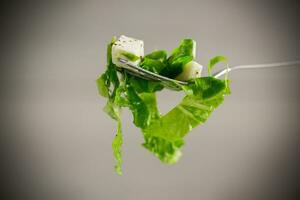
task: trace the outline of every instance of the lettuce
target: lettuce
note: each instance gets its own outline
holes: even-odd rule
[[[158,50],[146,55],[143,60],[141,64],[139,65],[143,68],[155,73],[160,74],[162,70],[166,68],[167,66],[166,62],[167,58],[167,52],[163,50]]]
[[[191,61],[195,58],[195,52],[196,44],[194,40],[190,39],[186,39],[182,40],[179,46],[173,50],[170,56],[167,60],[167,63],[168,67],[164,68],[161,73],[164,76],[166,76],[170,78],[174,78],[182,72],[185,64]]]
[[[192,94],[187,94],[180,103],[169,112],[158,120],[155,121],[149,126],[143,130],[145,141],[144,146],[158,157],[161,161],[171,164],[177,162],[180,157],[181,153],[179,149],[184,143],[184,136],[196,126],[205,122],[213,111],[216,108],[224,101],[224,95],[229,94],[229,88],[226,87],[225,81],[216,79],[212,77],[205,77],[192,80],[186,88],[191,90]]]
[[[228,63],[228,59],[226,57],[222,56],[217,56],[213,58],[212,58],[209,63],[208,66],[208,71],[209,75],[211,75],[211,71],[215,66],[217,63],[221,62],[225,62],[226,64]]]
[[[111,47],[115,40],[114,38],[111,43],[107,46],[107,69],[97,80],[98,93],[109,100],[103,110],[113,119],[117,121],[117,132],[112,142],[113,153],[116,161],[115,170],[118,174],[122,174],[122,154],[121,147],[123,142],[120,111],[124,107],[129,108],[132,113],[135,126],[141,129],[144,140],[143,146],[157,157],[163,162],[169,164],[174,164],[179,160],[182,154],[181,149],[185,143],[184,138],[192,129],[206,121],[214,110],[224,101],[224,97],[230,93],[229,82],[226,77],[226,80],[217,79],[211,76],[193,79],[189,81],[187,85],[181,86],[182,91],[186,94],[179,104],[164,115],[160,113],[157,106],[156,93],[165,87],[158,82],[150,81],[122,72],[122,79],[118,78],[116,67],[111,60]],[[173,50],[168,59],[166,51],[161,50],[155,51],[145,56],[142,60],[140,66],[156,73],[167,73],[170,78],[180,71],[180,66],[189,61],[194,59],[194,54],[195,42],[190,39],[186,39],[181,42],[179,47]],[[209,66],[209,72],[219,62],[228,60],[224,57],[219,56],[212,59]]]
[[[99,94],[108,99],[106,106],[102,110],[107,113],[110,117],[118,122],[117,129],[117,133],[114,138],[112,145],[113,153],[114,151],[114,156],[116,161],[115,170],[118,174],[122,174],[121,166],[122,164],[122,156],[121,152],[122,140],[122,135],[120,113],[121,106],[125,106],[120,99],[120,94],[123,93],[119,91],[125,86],[120,87],[120,82],[118,78],[117,73],[116,66],[112,62],[111,49],[113,44],[116,40],[115,36],[107,46],[107,68],[104,74],[101,75],[96,81],[98,89]]]
[[[122,120],[118,119],[118,124],[117,133],[114,138],[113,140],[112,147],[114,156],[116,161],[115,170],[119,175],[122,175],[122,167],[121,169],[122,163],[122,156],[121,147],[123,142],[121,126],[121,121]]]

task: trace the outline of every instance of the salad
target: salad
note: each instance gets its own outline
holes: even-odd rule
[[[192,129],[206,121],[214,110],[223,102],[226,95],[230,94],[229,83],[226,75],[224,80],[215,78],[211,75],[211,71],[216,64],[220,62],[227,64],[227,59],[222,56],[217,56],[211,59],[208,65],[208,76],[201,77],[203,66],[195,61],[196,43],[193,39],[183,39],[178,46],[169,54],[164,50],[156,50],[148,54],[144,55],[144,41],[124,36],[118,38],[114,37],[111,42],[107,45],[107,67],[105,72],[96,80],[99,94],[107,99],[107,102],[103,109],[109,116],[117,122],[117,130],[112,145],[113,153],[116,161],[115,170],[118,174],[122,174],[122,154],[121,147],[123,142],[121,116],[121,109],[125,107],[129,108],[133,116],[133,123],[140,129],[144,139],[143,147],[160,159],[163,163],[172,164],[176,163],[180,158],[182,154],[181,149],[185,143],[184,138]],[[131,64],[135,65],[155,73],[174,79],[188,82],[184,85],[180,85],[181,91],[185,93],[184,99],[167,113],[163,115],[160,113],[157,106],[156,93],[164,89],[164,86],[159,82],[146,80],[127,73],[123,68],[127,66],[120,62],[120,58],[125,59]]]

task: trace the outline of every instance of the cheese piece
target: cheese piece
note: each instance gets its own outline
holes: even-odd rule
[[[145,56],[144,55],[144,44],[142,40],[140,40],[132,38],[122,35],[112,46],[112,62],[119,67],[126,67],[126,65],[125,65],[119,61],[119,57],[120,58],[127,60],[130,64],[137,66],[141,61],[141,57]]]
[[[189,79],[201,77],[201,73],[203,68],[203,66],[198,63],[194,61],[190,61],[183,67],[183,71],[175,78],[176,80],[185,81],[189,80]]]

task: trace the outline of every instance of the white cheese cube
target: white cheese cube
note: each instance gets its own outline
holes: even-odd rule
[[[112,46],[112,62],[119,67],[126,67],[124,64],[119,61],[119,58],[122,58],[126,60],[131,64],[136,66],[140,63],[141,59],[144,55],[144,44],[142,40],[140,40],[132,38],[122,35]]]
[[[201,73],[203,68],[203,66],[198,63],[194,61],[190,61],[183,67],[183,71],[175,78],[176,80],[185,81],[189,80],[189,79],[201,77]]]

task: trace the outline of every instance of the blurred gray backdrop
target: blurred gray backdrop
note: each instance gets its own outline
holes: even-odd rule
[[[160,1],[156,0],[138,1],[105,1],[58,1],[12,2],[4,6],[1,19],[2,34],[1,41],[1,151],[3,155],[1,166],[6,193],[10,191],[10,198],[21,199],[37,199],[108,200],[112,199],[133,200],[192,199],[219,200],[288,199],[286,195],[290,195],[299,181],[296,177],[299,172],[298,158],[299,140],[300,66],[277,69],[268,69],[252,71],[237,71],[230,74],[232,93],[212,115],[207,123],[196,128],[187,136],[182,158],[178,164],[171,166],[163,164],[141,146],[143,139],[141,133],[132,123],[132,117],[128,111],[124,111],[123,118],[124,141],[123,150],[123,176],[116,175],[113,170],[114,162],[111,147],[116,125],[102,110],[106,100],[98,95],[95,81],[98,75],[105,70],[106,54],[106,45],[114,35],[118,36],[122,34],[144,40],[146,53],[156,49],[165,49],[169,51],[178,45],[181,38],[190,37],[197,41],[197,61],[206,66],[210,58],[216,55],[224,55],[228,57],[231,65],[265,63],[300,59],[299,3],[295,1],[228,1],[222,0],[190,1]],[[164,114],[183,97],[176,92],[164,91],[158,94],[159,107]]]

